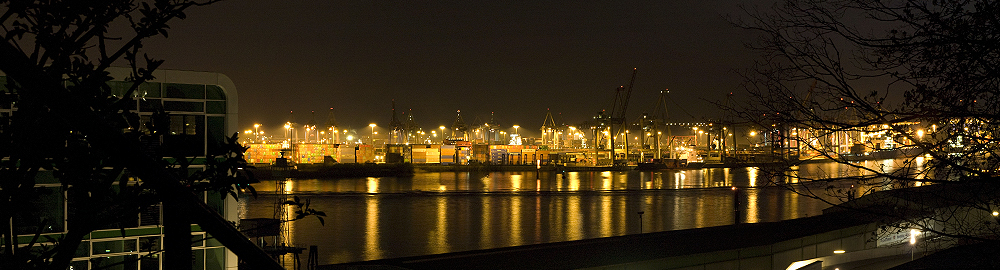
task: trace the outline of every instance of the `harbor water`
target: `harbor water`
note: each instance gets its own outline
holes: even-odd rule
[[[769,222],[818,215],[830,204],[801,195],[785,186],[776,186],[770,181],[796,181],[773,177],[770,173],[758,168],[712,168],[695,170],[575,172],[446,172],[418,173],[409,177],[379,177],[332,179],[294,179],[286,181],[264,181],[253,185],[261,195],[240,199],[241,218],[269,218],[274,215],[276,198],[298,196],[302,202],[308,200],[311,208],[325,212],[323,225],[315,216],[283,224],[288,234],[287,244],[298,247],[318,246],[319,264],[329,264],[585,239],[651,232],[727,225],[736,222]],[[831,178],[857,174],[857,170],[835,163],[805,164],[792,169],[803,178]],[[801,183],[793,186],[800,192],[813,192],[828,200],[837,201],[822,191],[832,183],[817,184]],[[295,210],[290,206],[279,206],[290,212]]]

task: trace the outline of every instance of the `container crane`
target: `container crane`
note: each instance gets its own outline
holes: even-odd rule
[[[626,114],[629,101],[637,71],[637,68],[634,68],[628,87],[621,86],[616,90],[615,99],[612,105],[611,116],[603,119],[605,119],[609,122],[612,134],[609,134],[611,144],[612,158],[612,164],[616,164],[615,159],[616,155],[614,154],[615,144],[614,139],[620,131],[623,134],[627,129],[626,119]],[[627,134],[626,133],[624,146],[625,164],[627,164],[628,146]],[[614,132],[615,131],[614,126],[616,124],[620,126],[619,132]]]

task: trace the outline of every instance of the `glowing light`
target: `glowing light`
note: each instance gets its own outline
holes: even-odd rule
[[[995,218],[996,216],[1000,215],[1000,212],[996,211],[993,211],[992,214]]]
[[[843,250],[834,250],[833,253],[836,254],[843,254],[847,251]]]

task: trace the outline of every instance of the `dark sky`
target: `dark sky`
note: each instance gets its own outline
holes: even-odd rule
[[[396,100],[397,111],[412,110],[415,120],[427,130],[453,123],[457,109],[469,125],[478,116],[487,121],[492,111],[502,126],[520,125],[526,137],[538,132],[548,108],[568,124],[577,124],[610,107],[617,86],[627,85],[633,68],[639,69],[629,107],[629,118],[637,118],[642,111],[651,111],[660,91],[669,87],[674,104],[669,107],[673,122],[719,118],[723,114],[706,101],[724,100],[727,92],[739,91],[740,80],[734,70],[748,67],[751,58],[743,43],[750,41],[747,33],[728,24],[726,16],[739,16],[738,1],[570,1],[564,4],[553,1],[285,1],[239,0],[190,9],[187,20],[173,22],[169,38],[148,41],[146,48],[150,55],[167,60],[163,68],[219,72],[228,75],[236,84],[240,97],[240,128],[247,129],[257,122],[276,133],[294,110],[295,122],[306,123],[315,109],[317,122],[324,123],[332,106],[341,127],[364,128],[371,122],[385,128],[391,118],[391,100]]]

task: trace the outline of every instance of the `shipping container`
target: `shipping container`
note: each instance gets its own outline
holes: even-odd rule
[[[355,148],[351,146],[343,145],[339,147],[339,155],[338,162],[343,163],[357,163],[356,156]]]
[[[455,162],[456,146],[454,145],[442,145],[441,148],[439,163],[447,165],[456,163]]]

